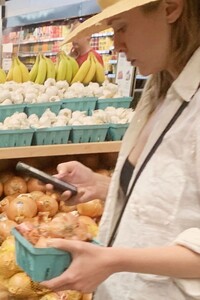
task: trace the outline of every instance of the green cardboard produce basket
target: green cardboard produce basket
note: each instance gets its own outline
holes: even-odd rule
[[[10,105],[1,105],[0,110],[0,122],[3,122],[4,121],[6,117],[8,117],[12,115],[16,112],[24,112],[25,108],[25,104],[12,104]]]
[[[40,117],[48,108],[53,112],[56,114],[58,114],[61,108],[62,102],[60,101],[56,101],[58,102],[53,102],[39,103],[27,104],[25,107],[25,112],[29,117],[31,114],[35,114]]]
[[[34,129],[19,129],[17,130],[1,130],[0,133],[1,138],[0,139],[0,147],[12,147],[29,146],[31,145],[34,131]]]
[[[107,108],[107,107],[111,107],[120,108],[120,107],[125,108],[129,108],[132,100],[132,97],[122,97],[120,98],[113,98],[101,99],[97,99],[96,105],[95,109],[103,109],[103,110]]]
[[[117,124],[112,123],[108,125],[110,126],[109,127],[108,131],[106,140],[107,139],[109,141],[117,141],[122,140],[123,137],[129,125],[129,123],[123,124]]]
[[[83,143],[96,142],[100,142],[105,141],[109,125],[105,124],[101,125],[82,125],[72,126],[72,128],[69,139],[73,143]]]
[[[14,228],[11,232],[15,236],[16,260],[17,264],[30,276],[33,281],[39,282],[44,280],[48,280],[58,276],[70,265],[71,261],[71,257],[70,253],[58,249],[52,248],[36,248],[28,241]]]
[[[68,252],[53,248],[36,248],[20,234],[16,228],[13,228],[11,231],[15,238],[16,263],[30,276],[33,281],[39,282],[51,279],[58,276],[64,272],[69,266],[72,260],[70,253]],[[96,245],[101,245],[95,240],[90,241]]]
[[[33,135],[33,138],[32,145],[46,145],[63,144],[67,144],[68,142],[71,129],[71,126],[61,126],[57,127],[45,128],[36,129]]]
[[[76,98],[66,99],[62,99],[62,108],[67,108],[73,111],[86,111],[88,115],[90,115],[92,110],[94,110],[96,106],[96,104],[97,98],[93,97],[85,97],[81,98]]]

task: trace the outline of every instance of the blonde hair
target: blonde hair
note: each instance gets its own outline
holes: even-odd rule
[[[181,15],[177,21],[172,25],[171,51],[172,63],[174,63],[177,72],[180,73],[183,69],[192,55],[195,51],[200,45],[200,0],[183,0],[183,11]],[[159,101],[165,97],[167,92],[173,81],[172,76],[166,71],[162,71],[152,75],[145,90],[151,90],[152,105],[155,109],[155,107]],[[156,9],[160,4],[164,0],[158,0],[160,1],[150,3],[143,6],[142,10],[146,13],[150,12]]]

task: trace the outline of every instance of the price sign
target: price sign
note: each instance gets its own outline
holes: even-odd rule
[[[116,84],[118,84],[120,91],[121,92],[123,96],[131,96],[132,91],[134,82],[135,67],[132,66],[130,62],[127,61],[126,56],[124,53],[119,53],[118,56],[118,60],[116,74]]]

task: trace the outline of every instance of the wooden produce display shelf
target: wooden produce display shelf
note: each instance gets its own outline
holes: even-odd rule
[[[0,159],[26,158],[29,157],[40,157],[55,156],[79,154],[102,153],[115,152],[119,152],[120,147],[121,145],[121,141],[115,141],[113,142],[81,143],[77,144],[73,144],[51,145],[38,146],[22,147],[16,147],[0,148]]]

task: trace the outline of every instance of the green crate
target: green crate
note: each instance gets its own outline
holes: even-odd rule
[[[105,138],[109,141],[115,141],[122,140],[123,137],[129,125],[128,123],[124,124],[113,124],[113,123],[109,125],[108,133],[107,134],[107,138]]]
[[[105,140],[109,126],[110,125],[105,124],[102,125],[82,125],[72,126],[72,129],[70,134],[70,138],[69,138],[72,143],[81,143],[96,142],[100,142],[105,141]]]
[[[67,108],[73,111],[86,111],[88,115],[89,113],[90,115],[91,111],[95,109],[96,105],[97,98],[93,97],[85,97],[81,98],[76,98],[66,99],[62,99],[62,108]]]
[[[36,129],[34,133],[33,138],[32,145],[45,145],[62,144],[66,144],[68,143],[69,135],[71,130],[71,126],[61,126],[63,127],[58,126],[60,127],[44,128]]]
[[[33,281],[40,282],[45,280],[49,280],[60,275],[68,268],[71,263],[72,259],[71,255],[69,252],[57,249],[51,247],[47,248],[36,248],[19,233],[15,227],[11,231],[15,238],[16,263],[30,276]],[[101,246],[95,239],[90,242],[96,245]]]
[[[101,99],[97,99],[96,105],[95,109],[106,109],[106,108],[111,106],[112,107],[118,108],[122,107],[125,108],[129,108],[132,100],[132,97],[123,97],[119,98],[113,98]]]
[[[61,108],[62,102],[60,101],[56,101],[58,102],[51,102],[41,103],[27,104],[25,107],[25,111],[28,116],[32,115],[30,114],[35,114],[40,117],[48,108],[53,112],[56,114],[58,114]]]
[[[37,281],[39,282],[44,280],[48,280],[58,276],[64,272],[64,270],[68,268],[71,262],[71,256],[68,252],[53,248],[36,248],[28,241],[27,241],[15,228],[11,231],[15,238],[16,260],[17,264],[30,276],[33,281]]]
[[[32,141],[34,130],[32,129],[23,129],[25,130],[20,129],[18,130],[1,130],[0,133],[0,147],[15,147],[26,146],[30,146]]]
[[[0,112],[0,122],[3,122],[4,121],[6,117],[8,117],[12,115],[16,112],[24,112],[25,108],[25,104],[15,104],[17,105],[11,104],[13,105],[1,105]]]

